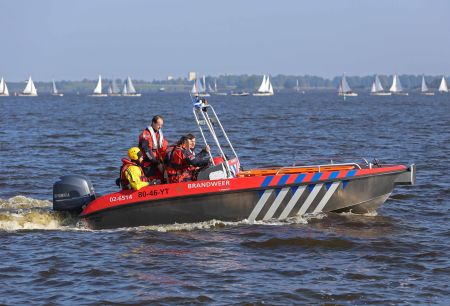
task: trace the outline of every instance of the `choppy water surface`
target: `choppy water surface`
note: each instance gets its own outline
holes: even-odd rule
[[[165,134],[172,142],[185,132],[197,132],[192,116],[189,97],[181,94],[156,94],[135,98],[48,97],[50,96],[0,98],[0,245],[0,304],[148,304],[159,303],[176,305],[186,303],[224,304],[235,303],[276,304],[449,304],[450,262],[449,258],[450,134],[450,95],[394,97],[373,97],[364,95],[344,101],[331,93],[306,93],[305,95],[281,94],[271,97],[214,97],[210,98],[231,138],[245,168],[264,165],[322,162],[332,159],[378,158],[386,162],[415,162],[418,168],[417,185],[412,187],[397,187],[392,196],[376,214],[363,216],[348,214],[323,214],[279,222],[260,223],[251,225],[246,222],[228,223],[217,220],[196,224],[183,224],[102,231],[91,231],[75,218],[51,212],[51,187],[60,174],[75,173],[88,175],[100,193],[115,191],[114,179],[126,150],[137,143],[137,136],[155,114],[165,115]]]

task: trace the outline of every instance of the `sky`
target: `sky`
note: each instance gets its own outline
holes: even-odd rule
[[[11,81],[23,81],[31,74],[36,81],[95,79],[99,74],[108,78],[124,78],[129,75],[141,80],[165,79],[168,75],[186,77],[189,70],[208,75],[231,74],[264,74],[315,75],[330,78],[344,73],[348,75],[401,74],[450,75],[450,0],[444,0],[272,0],[120,0],[0,0],[0,75]]]

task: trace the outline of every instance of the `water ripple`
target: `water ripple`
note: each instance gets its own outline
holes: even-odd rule
[[[0,175],[0,280],[8,286],[0,286],[0,304],[117,305],[174,304],[246,304],[250,305],[323,304],[335,305],[383,304],[448,304],[448,276],[450,272],[449,182],[445,175],[449,173],[448,153],[450,149],[450,104],[447,95],[437,95],[431,99],[413,93],[408,97],[375,97],[364,94],[344,102],[333,93],[312,91],[304,95],[282,94],[267,98],[245,97],[210,97],[246,169],[256,166],[301,164],[378,158],[385,162],[416,162],[418,171],[416,187],[398,187],[377,214],[355,215],[350,213],[310,215],[281,222],[274,220],[250,224],[245,220],[234,222],[215,220],[193,224],[179,224],[98,231],[92,231],[70,215],[55,213],[51,210],[51,190],[53,182],[62,174],[71,173],[89,175],[100,193],[117,191],[114,184],[121,162],[129,147],[136,145],[138,135],[156,112],[165,115],[165,135],[172,143],[184,133],[199,131],[192,118],[191,103],[185,94],[153,94],[138,99],[106,98],[101,100],[67,95],[62,98],[43,96],[25,100],[19,97],[0,98],[0,161],[3,166]],[[27,144],[17,158],[17,139]]]

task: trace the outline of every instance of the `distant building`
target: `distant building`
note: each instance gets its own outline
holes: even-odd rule
[[[173,79],[175,78],[171,75],[168,75],[170,76],[167,76],[167,81],[175,80]]]
[[[195,80],[196,78],[196,72],[189,72],[188,76],[188,80],[191,81]]]

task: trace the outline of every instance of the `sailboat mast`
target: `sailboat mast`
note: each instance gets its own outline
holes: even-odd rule
[[[343,95],[344,101],[346,101],[346,94],[344,90],[344,82],[345,78],[345,74],[344,72],[341,82],[341,88]]]

